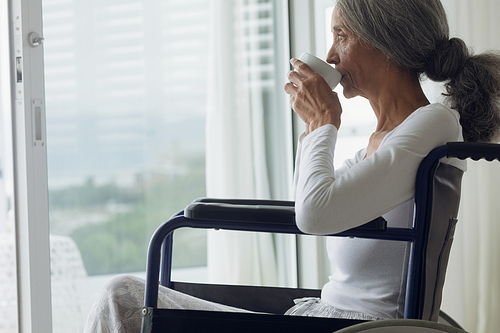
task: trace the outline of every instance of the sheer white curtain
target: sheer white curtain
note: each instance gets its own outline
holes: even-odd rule
[[[444,294],[443,309],[451,313],[471,332],[483,333],[500,331],[500,261],[500,171],[498,163],[483,162],[470,162],[463,181],[462,199],[456,241],[452,249],[451,258]],[[448,6],[448,13],[455,34],[463,38],[476,53],[492,49],[500,50],[500,21],[498,17],[500,10],[500,0],[448,0],[443,2]]]
[[[240,198],[270,198],[270,193],[266,155],[265,129],[262,86],[260,78],[261,73],[259,69],[261,52],[257,20],[260,12],[253,7],[260,1],[226,0],[213,0],[211,12],[211,38],[206,143],[207,149],[206,156],[207,195],[211,197]],[[272,285],[277,284],[276,257],[273,235],[222,231],[210,231],[208,237],[208,277],[210,282]]]

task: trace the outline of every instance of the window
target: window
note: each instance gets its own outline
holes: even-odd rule
[[[216,2],[207,0],[171,1],[111,0],[83,3],[71,0],[42,0],[43,10],[47,151],[52,277],[53,324],[55,331],[76,331],[81,328],[99,289],[110,276],[122,273],[144,276],[148,241],[157,226],[197,197],[206,196],[206,128],[208,92],[214,79],[210,74],[214,34],[212,28],[214,17],[222,14],[228,31],[235,30],[233,37],[226,36],[234,48],[218,50],[219,55],[234,61],[236,77],[234,82],[237,91],[248,89],[249,93],[235,103],[247,102],[261,113],[264,121],[262,125],[267,131],[264,145],[270,148],[264,159],[271,181],[269,196],[284,198],[289,191],[280,184],[292,181],[280,166],[287,165],[291,170],[291,161],[286,160],[286,145],[278,146],[288,132],[280,120],[288,110],[279,106],[284,72],[276,63],[280,54],[276,51],[276,1],[237,1],[224,4],[227,13],[217,12]],[[174,279],[207,281],[207,235],[205,230],[177,230],[174,239]],[[237,107],[232,113],[242,113]]]

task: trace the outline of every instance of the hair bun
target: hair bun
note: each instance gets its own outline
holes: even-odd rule
[[[430,54],[425,72],[429,79],[436,81],[445,81],[449,79],[453,79],[460,74],[469,56],[469,52],[464,40],[457,38],[452,38],[448,40],[438,43],[434,51]]]

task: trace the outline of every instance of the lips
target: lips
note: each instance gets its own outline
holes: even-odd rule
[[[345,81],[345,78],[346,80],[348,75],[347,73],[343,73],[343,69],[338,67],[337,65],[335,68],[341,75],[341,81],[339,82]]]
[[[340,70],[336,67],[335,68],[341,75],[342,79],[348,74],[345,74]]]

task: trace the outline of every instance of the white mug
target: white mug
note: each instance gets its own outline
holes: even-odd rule
[[[309,53],[302,53],[298,59],[307,64],[313,70],[317,73],[322,76],[329,85],[332,90],[338,85],[341,80],[342,76],[336,69],[326,62]]]

